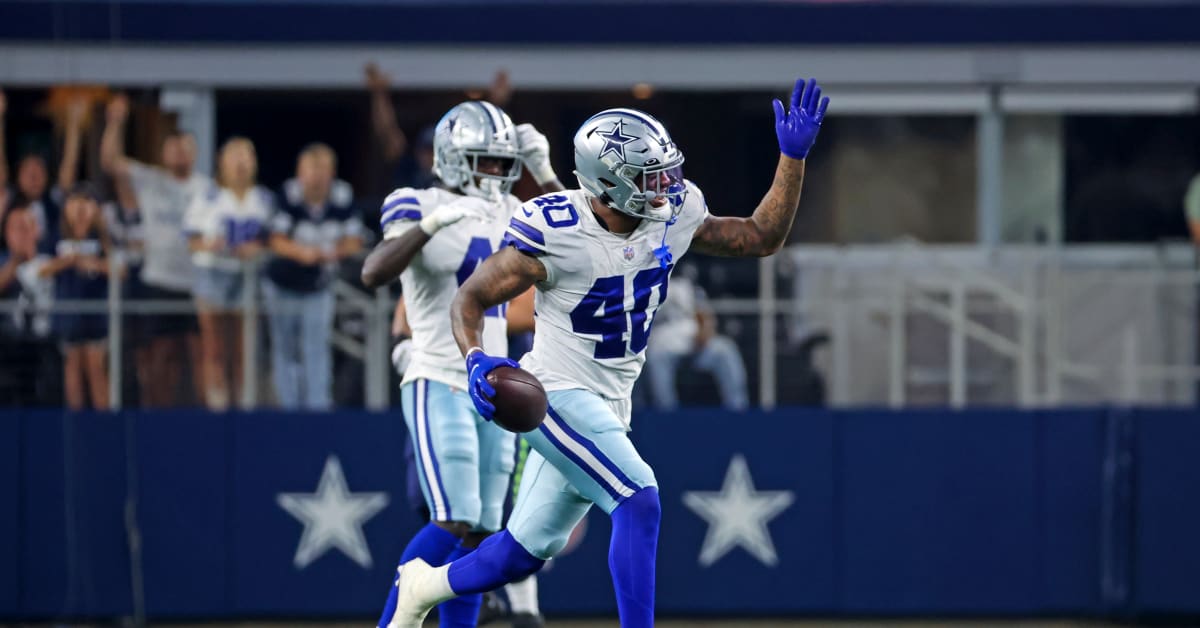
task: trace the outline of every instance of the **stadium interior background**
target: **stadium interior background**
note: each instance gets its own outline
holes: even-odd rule
[[[664,506],[658,605],[669,626],[1200,624],[1200,351],[1197,246],[1200,234],[1200,5],[1196,0],[668,0],[626,1],[324,0],[0,0],[1,212],[19,206],[38,224],[35,260],[21,256],[15,217],[0,223],[0,625],[365,625],[374,617],[405,539],[421,524],[406,489],[396,367],[398,284],[372,293],[358,279],[364,256],[379,239],[379,204],[394,187],[428,181],[421,161],[430,124],[463,99],[489,99],[548,135],[555,172],[572,188],[572,135],[590,114],[619,105],[646,109],[669,127],[714,214],[749,215],[772,180],[778,154],[769,104],[798,76],[817,76],[833,103],[809,162],[797,222],[783,252],[762,260],[689,256],[671,279],[676,308],[655,323],[655,335],[687,338],[681,349],[650,345],[648,369],[635,394],[634,441],[659,474]],[[272,327],[294,307],[272,299],[269,252],[243,262],[232,326],[201,340],[191,297],[168,300],[140,282],[148,239],[183,235],[145,229],[137,208],[125,206],[103,147],[118,96],[129,98],[123,152],[152,167],[174,129],[194,136],[197,172],[212,176],[222,143],[237,135],[253,141],[259,184],[281,200],[303,150],[320,141],[336,154],[336,176],[350,185],[363,248],[324,263],[331,314],[315,344],[333,357],[320,381],[329,403],[296,401],[275,374],[284,352]],[[614,626],[615,608],[605,557],[609,521],[596,511],[540,581],[547,626]],[[104,210],[93,226],[106,242],[98,293],[72,293],[26,264],[63,255],[63,202],[94,189]],[[236,333],[244,349],[226,355],[227,401],[213,396],[201,343],[228,341]],[[323,521],[295,516],[282,505],[286,494],[343,502]],[[29,199],[23,178],[30,154],[42,160],[46,182]],[[312,526],[333,525],[332,540],[306,548]],[[72,127],[79,140],[70,178],[63,174]],[[524,200],[538,192],[527,174],[513,191]],[[700,495],[725,505],[719,514],[695,506]],[[97,353],[75,353],[83,328]],[[133,178],[134,206],[151,193]]]

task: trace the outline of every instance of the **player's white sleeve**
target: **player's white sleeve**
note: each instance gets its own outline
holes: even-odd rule
[[[688,190],[688,197],[685,202],[684,206],[677,219],[681,228],[695,230],[711,215],[708,208],[703,192],[696,184],[689,180],[684,180]]]
[[[423,198],[425,190],[418,190],[406,187],[397,189],[386,197],[380,210],[380,222],[384,240],[396,238],[417,225],[423,216],[423,204],[428,204],[428,199]]]
[[[541,208],[531,201],[522,205],[513,215],[505,232],[501,246],[511,246],[524,253],[539,259],[545,268],[547,275],[544,285],[551,286],[556,283],[563,247],[547,241],[547,235],[560,236],[546,224]]]

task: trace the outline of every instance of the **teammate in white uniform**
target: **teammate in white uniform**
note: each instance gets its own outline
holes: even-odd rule
[[[518,499],[506,531],[492,536],[469,556],[436,569],[417,559],[400,566],[399,597],[389,628],[417,628],[432,605],[455,596],[489,590],[537,570],[566,543],[567,535],[594,503],[610,514],[614,523],[609,558],[622,627],[639,628],[653,625],[655,565],[660,509],[655,477],[627,437],[630,390],[640,370],[654,312],[664,299],[674,259],[691,248],[710,255],[765,256],[782,247],[797,211],[806,157],[817,136],[827,103],[814,81],[796,83],[788,110],[775,100],[776,133],[782,154],[771,187],[750,218],[711,217],[699,189],[682,178],[683,156],[660,123],[645,113],[627,109],[606,110],[586,121],[575,136],[576,173],[583,190],[542,196],[522,206],[509,226],[507,247],[487,260],[460,289],[451,312],[455,336],[467,362],[472,399],[485,418],[494,412],[486,373],[510,360],[488,355],[482,345],[484,311],[536,284],[538,321],[533,349],[522,365],[543,381],[550,406],[542,427],[526,436],[533,449],[523,477]]]
[[[487,102],[466,102],[451,109],[435,127],[435,173],[448,188],[398,189],[386,198],[380,214],[385,240],[364,263],[363,281],[370,288],[400,276],[412,337],[412,356],[402,382],[402,408],[414,447],[422,491],[431,513],[431,522],[409,542],[400,563],[417,558],[438,565],[471,552],[485,536],[499,529],[514,459],[515,436],[478,415],[467,392],[467,373],[452,335],[448,313],[456,292],[483,260],[501,247],[507,224],[521,202],[508,192],[526,164],[544,189],[562,190],[549,165],[549,142],[530,125],[515,126],[503,111]],[[488,308],[481,333],[488,352],[507,354],[505,302]],[[475,626],[481,597],[475,594],[447,602],[440,609],[441,626]],[[380,624],[385,626],[394,609],[397,590],[393,587]]]

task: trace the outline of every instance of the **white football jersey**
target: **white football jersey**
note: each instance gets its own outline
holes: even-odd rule
[[[686,253],[695,232],[709,214],[700,189],[688,181],[688,195],[673,224],[643,220],[632,234],[617,235],[604,228],[593,213],[587,193],[580,190],[544,195],[520,206],[509,226],[504,242],[538,258],[546,268],[547,279],[537,285],[535,335],[532,350],[522,359],[522,366],[539,378],[546,390],[587,389],[613,401],[627,401],[641,371],[654,314],[668,295],[668,279],[674,264]],[[664,268],[654,251],[666,243],[674,260]]]
[[[242,269],[242,264],[233,251],[241,244],[262,239],[265,227],[275,210],[274,200],[270,191],[261,186],[256,186],[240,199],[228,189],[213,183],[205,194],[195,197],[184,218],[185,233],[189,236],[195,236],[224,241],[225,247],[223,251],[198,251],[191,254],[195,266],[205,268],[216,268],[235,273]]]
[[[465,389],[466,385],[465,361],[453,337],[450,322],[450,307],[458,288],[482,261],[500,247],[509,220],[521,201],[509,194],[497,203],[437,188],[420,189],[399,188],[386,198],[380,215],[385,239],[392,239],[417,226],[420,219],[440,206],[455,203],[470,207],[472,214],[440,230],[424,246],[401,275],[402,291],[405,300],[407,320],[412,331],[413,353],[411,363],[404,373],[403,384],[422,378]],[[506,304],[488,310],[485,315],[483,336],[485,353],[498,356],[507,356]]]

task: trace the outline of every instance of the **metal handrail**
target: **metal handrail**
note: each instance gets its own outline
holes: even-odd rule
[[[994,295],[1003,303],[1014,309],[1018,313],[1029,312],[1030,304],[1029,298],[988,274],[966,265],[946,260],[943,256],[915,238],[906,237],[899,240],[898,244],[902,250],[913,251],[921,253],[936,264],[955,273],[966,284],[979,287]]]
[[[1064,354],[1070,330],[1063,305],[1088,294],[1094,260],[1079,265],[1067,260],[1071,275],[1063,275],[1064,256],[1052,250],[1039,255],[997,253],[1007,259],[1019,259],[1020,273],[1007,274],[1002,277],[959,260],[947,252],[909,242],[890,248],[893,253],[910,256],[891,263],[877,252],[845,258],[834,250],[832,256],[817,250],[813,259],[832,273],[813,286],[819,285],[826,296],[821,299],[779,296],[765,286],[777,282],[775,265],[759,266],[760,291],[757,297],[715,298],[706,302],[719,315],[753,317],[758,320],[759,397],[765,407],[775,403],[775,394],[786,382],[776,377],[781,346],[776,342],[777,328],[791,329],[809,317],[826,326],[833,340],[821,360],[828,360],[830,379],[827,389],[835,405],[864,399],[854,392],[859,359],[848,341],[858,328],[854,324],[867,324],[873,335],[883,331],[882,342],[865,357],[887,369],[886,401],[902,407],[914,382],[907,356],[922,347],[909,341],[909,317],[913,312],[926,316],[949,331],[947,344],[934,347],[949,359],[945,368],[950,400],[956,406],[966,405],[969,381],[966,356],[971,346],[983,347],[1005,360],[1014,360],[1017,402],[1023,405],[1059,403],[1063,398],[1064,384],[1107,383],[1094,392],[1137,400],[1140,383],[1161,382],[1170,396],[1185,393],[1179,387],[1169,390],[1170,384],[1200,381],[1200,367],[1186,363],[1191,348],[1163,354],[1162,363],[1141,363],[1136,343],[1148,333],[1145,321],[1124,331],[1123,343],[1104,350],[1118,353],[1119,359],[1105,359],[1100,365],[1070,360]],[[336,297],[336,311],[361,313],[364,320],[363,334],[335,330],[330,343],[335,349],[363,362],[367,366],[363,387],[373,408],[386,403],[391,368],[386,349],[392,304],[388,291],[369,293],[347,281],[335,280],[331,288]],[[18,311],[39,316],[68,311],[109,316],[112,399],[119,404],[123,331],[118,322],[142,315],[190,315],[196,310],[193,301],[131,299],[116,291],[105,300],[57,300],[48,304],[0,301],[0,317]],[[1178,322],[1181,311],[1177,307],[1192,307],[1193,294],[1177,287],[1200,285],[1200,270],[1180,268],[1173,260],[1162,268],[1146,268],[1155,261],[1132,255],[1133,262],[1099,266],[1113,271],[1107,274],[1095,274],[1099,286],[1148,284],[1156,305]],[[236,305],[239,312],[252,305],[260,315],[273,311],[274,305],[254,294]],[[257,337],[265,328],[248,320],[247,341],[258,347]],[[1121,323],[1105,323],[1106,336],[1122,342]],[[248,363],[261,366],[265,357],[252,355]],[[989,325],[988,317],[1000,315],[1001,327]],[[244,382],[256,395],[258,380]],[[861,285],[855,268],[867,272]],[[981,262],[977,252],[962,258]],[[1025,281],[1025,291],[1009,287]],[[920,268],[908,273],[907,266],[915,262]],[[245,369],[261,375],[263,368]]]

